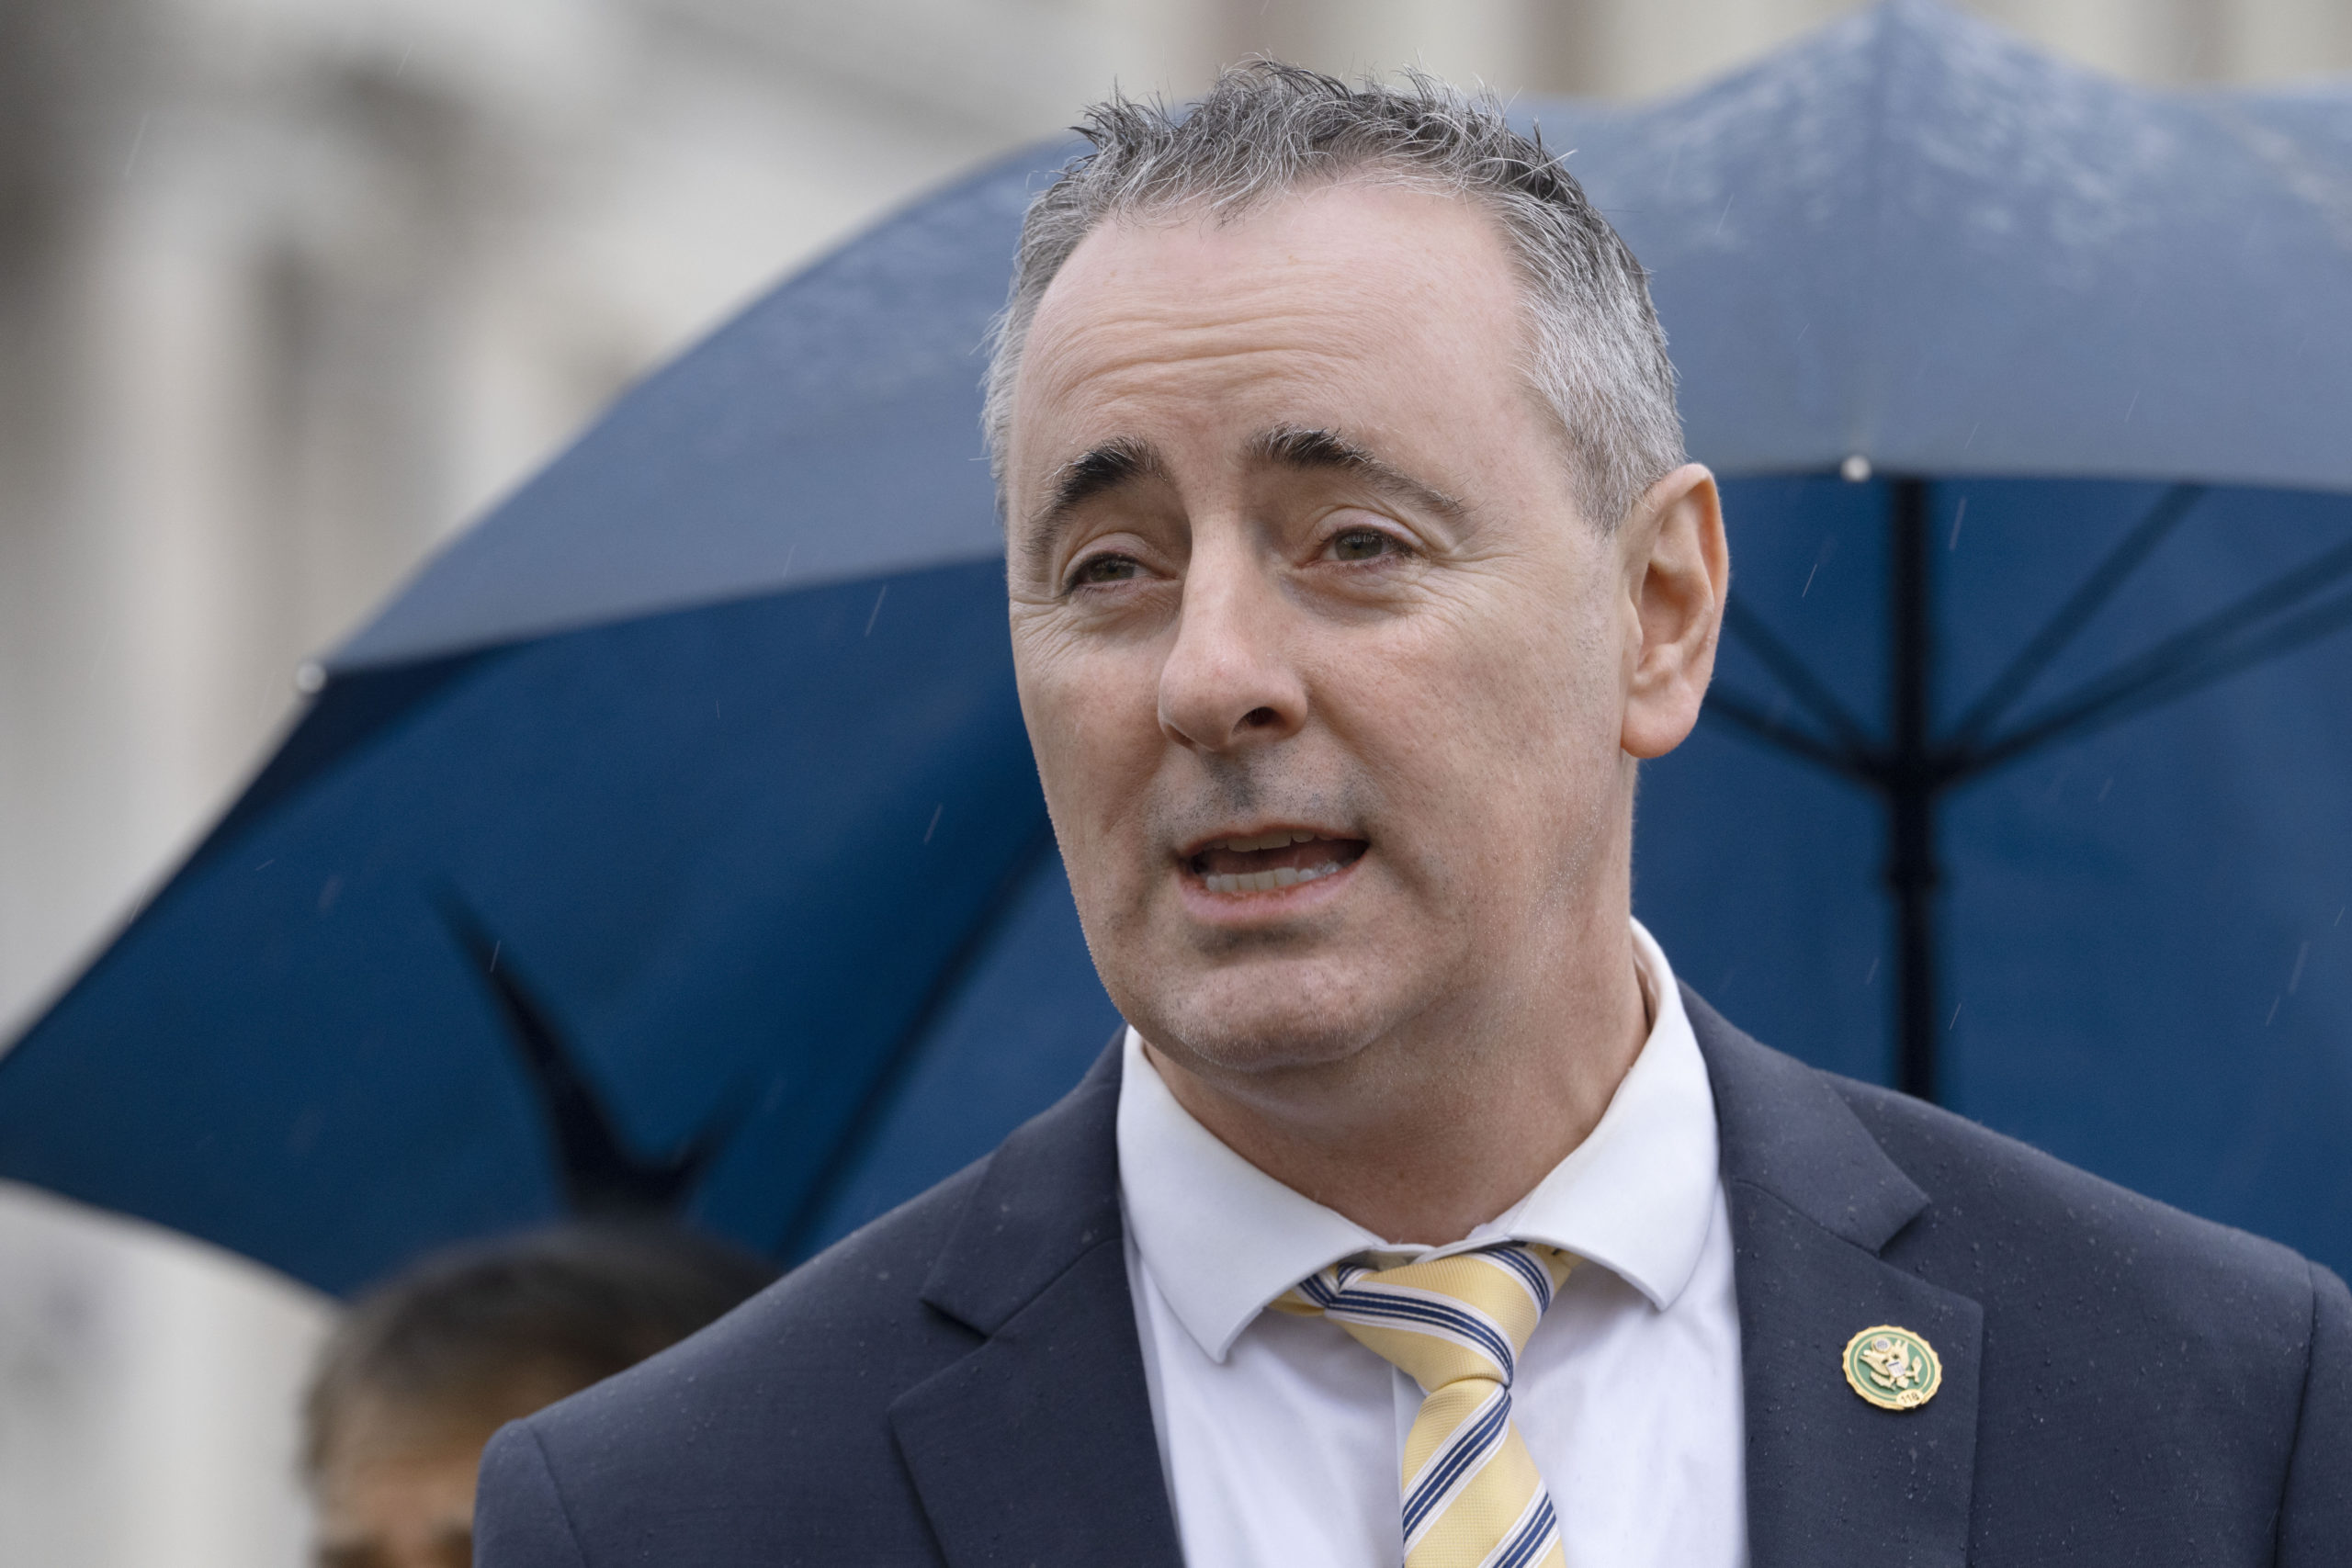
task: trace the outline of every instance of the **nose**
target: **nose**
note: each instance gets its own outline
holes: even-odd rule
[[[1208,753],[1228,754],[1295,735],[1306,720],[1306,687],[1289,654],[1293,642],[1288,603],[1256,552],[1233,542],[1206,552],[1197,543],[1184,577],[1176,636],[1159,675],[1159,716],[1163,732],[1178,744]]]

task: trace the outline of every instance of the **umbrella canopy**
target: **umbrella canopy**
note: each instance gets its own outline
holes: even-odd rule
[[[1900,3],[1849,20],[1691,97],[1632,110],[1560,104],[1530,110],[1648,265],[1682,376],[1691,449],[1727,476],[1739,611],[1710,723],[1645,782],[1636,900],[1690,979],[1768,1039],[1827,1065],[1938,1090],[1963,1111],[2171,1199],[2352,1263],[2352,1180],[2325,1152],[2352,1130],[2352,747],[2344,542],[2352,538],[2352,95],[2147,94],[2062,66],[1936,6]],[[785,1258],[799,1255],[952,1170],[1072,1081],[1114,1027],[1070,908],[1013,699],[992,500],[978,431],[979,355],[1026,198],[1072,149],[1042,148],[983,172],[844,246],[628,394],[580,444],[443,554],[323,668],[323,688],[283,750],[167,887],[0,1065],[0,1173],[173,1224],[340,1291],[438,1241],[581,1210],[661,1207]]]

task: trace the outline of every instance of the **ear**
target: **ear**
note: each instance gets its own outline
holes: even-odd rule
[[[1630,624],[1622,748],[1637,759],[1661,756],[1681,743],[1696,723],[1712,672],[1728,582],[1728,554],[1716,485],[1708,468],[1688,463],[1657,482],[1633,509],[1622,530]]]

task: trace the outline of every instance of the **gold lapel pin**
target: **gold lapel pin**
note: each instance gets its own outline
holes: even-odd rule
[[[1889,1410],[1912,1410],[1925,1404],[1939,1389],[1942,1374],[1939,1359],[1928,1342],[1914,1332],[1895,1325],[1881,1325],[1860,1330],[1848,1342],[1842,1358],[1845,1379],[1858,1395],[1873,1405]]]

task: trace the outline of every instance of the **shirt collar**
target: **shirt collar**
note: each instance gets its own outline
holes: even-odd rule
[[[1128,1228],[1153,1281],[1193,1338],[1217,1362],[1265,1304],[1308,1275],[1359,1252],[1440,1255],[1509,1238],[1557,1246],[1623,1277],[1660,1311],[1673,1304],[1694,1272],[1712,1219],[1718,1168],[1717,1128],[1706,1069],[1666,957],[1643,926],[1633,922],[1635,961],[1650,1002],[1652,1031],[1594,1131],[1513,1208],[1460,1242],[1442,1248],[1399,1248],[1266,1175],[1227,1146],[1182,1108],[1151,1065],[1134,1029],[1126,1032],[1116,1126],[1121,1187]]]

